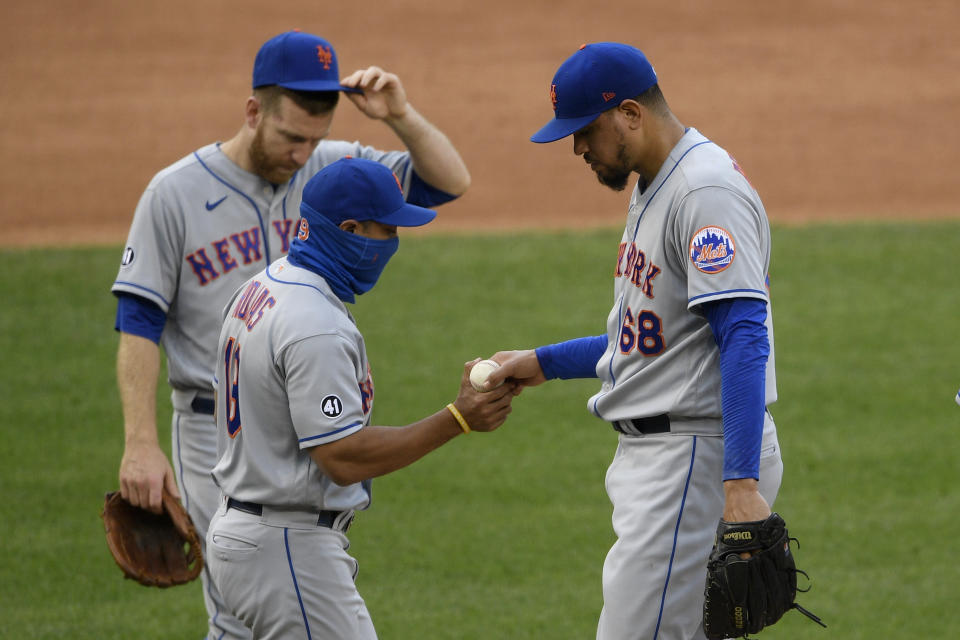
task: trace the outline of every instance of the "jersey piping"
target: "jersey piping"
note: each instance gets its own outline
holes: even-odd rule
[[[318,287],[307,283],[283,280],[274,276],[268,267],[265,271],[268,278],[272,281],[282,284],[307,287],[313,289],[322,295],[327,299],[334,303],[335,307],[344,305],[342,304],[344,303],[337,298],[331,296]]]
[[[253,208],[257,216],[262,238],[267,238],[267,231],[263,221],[262,215],[256,203],[245,193],[214,172],[200,157],[196,150],[193,154],[201,166],[217,180],[247,200]],[[264,249],[266,256],[266,263],[270,265],[271,261],[269,242],[264,242]],[[285,214],[285,206],[284,208],[284,216]]]
[[[668,181],[673,172],[676,170],[682,160],[694,149],[705,144],[712,144],[711,140],[706,140],[693,145],[680,156],[668,173],[654,191],[642,209],[638,217],[633,236],[635,242],[642,216],[653,201],[660,190]],[[613,372],[613,363],[616,356],[615,350],[609,361],[608,368],[613,385],[615,388],[617,380]],[[597,406],[600,399],[599,395],[594,401],[593,410],[594,415],[599,415]],[[621,296],[619,302],[618,317],[622,319],[622,312],[623,296]]]
[[[616,384],[616,377],[613,371],[613,363],[614,357],[611,357],[608,367],[611,379],[615,387]],[[622,317],[623,295],[620,298],[618,309],[618,317]],[[594,414],[598,415],[597,403],[599,402],[599,397],[594,400]],[[608,335],[608,344],[610,339]]]
[[[158,292],[154,290],[132,282],[120,280],[116,280],[114,284],[118,284],[133,287],[154,295],[165,304],[168,309],[169,309],[171,303],[163,296]]]
[[[317,435],[299,439],[298,442],[301,443],[328,438],[335,435],[354,428],[358,426],[362,426],[364,422],[355,422],[336,430]]]
[[[329,295],[317,286],[307,283],[284,280],[274,276],[269,268],[264,271],[268,279],[274,282],[295,286],[301,286],[313,289],[322,295],[337,307],[342,307],[343,303],[338,299]],[[326,439],[349,430],[359,427],[363,427],[364,422],[358,421],[335,430],[304,438],[298,439],[298,443],[303,443]]]
[[[692,146],[679,157],[674,165],[655,190],[639,214],[635,229],[633,236],[633,240],[635,241],[639,229],[639,225],[646,210],[655,198],[660,189],[667,183],[670,177],[679,165],[682,160],[694,149],[705,144],[712,144],[711,140],[705,140]]]
[[[288,533],[289,529],[284,527],[284,545],[292,582],[297,596],[297,599],[308,640],[312,640],[312,635],[310,629],[309,624],[296,574],[296,570],[292,561],[291,552]]]
[[[683,513],[696,458],[697,436],[693,436],[690,463],[686,477],[674,534],[670,558],[660,604],[656,628],[654,635],[654,640],[658,637],[660,625],[661,625],[666,598],[675,557],[680,525],[682,520]]]
[[[761,296],[765,296],[764,292],[760,290],[743,288],[741,289],[732,289],[728,290],[711,292],[698,295],[688,299],[688,302],[693,302],[708,297],[722,296],[731,293],[747,293],[760,294]]]

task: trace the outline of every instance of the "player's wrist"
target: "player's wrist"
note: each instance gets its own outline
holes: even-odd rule
[[[755,495],[759,495],[759,484],[757,480],[753,478],[739,478],[735,479],[728,479],[723,482],[723,488],[726,502],[729,503],[744,499]]]
[[[757,479],[752,477],[744,477],[740,478],[732,478],[724,480],[723,485],[726,494],[745,492],[753,493],[759,491],[759,484]]]
[[[446,405],[446,408],[455,420],[459,429],[465,434],[469,434],[472,430],[468,422],[459,409],[455,405],[455,403],[451,402]]]
[[[388,124],[397,123],[402,124],[403,121],[408,120],[411,116],[412,110],[407,103],[398,108],[388,108],[388,112],[384,119]]]
[[[126,449],[142,449],[146,448],[153,449],[160,449],[159,439],[155,429],[152,434],[149,430],[137,430],[136,432],[128,433],[125,437],[124,443]]]
[[[387,115],[381,120],[397,134],[409,149],[410,144],[407,141],[414,141],[423,137],[427,133],[428,127],[426,119],[414,109],[408,101],[403,107],[395,110],[389,109]]]

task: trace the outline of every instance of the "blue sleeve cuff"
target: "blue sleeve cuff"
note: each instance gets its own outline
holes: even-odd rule
[[[416,171],[412,171],[407,202],[420,206],[430,208],[455,200],[457,196],[446,192],[436,188],[426,182],[418,175]]]
[[[766,302],[758,299],[738,298],[705,303],[704,311],[720,351],[721,395],[724,441],[724,457],[723,480],[750,478],[759,479],[759,462],[764,422],[766,365],[770,350],[769,340],[765,324],[766,314]]]
[[[115,322],[115,330],[149,339],[158,344],[166,321],[166,315],[161,308],[151,301],[145,298],[131,294],[121,293],[117,295],[118,301],[117,312]]]
[[[548,380],[558,378],[563,379],[586,378],[597,378],[596,366],[606,349],[607,343],[607,335],[602,335],[579,338],[559,343],[538,347],[535,351],[543,373]]]

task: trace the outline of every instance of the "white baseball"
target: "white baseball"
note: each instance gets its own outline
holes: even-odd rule
[[[486,381],[491,372],[500,367],[497,362],[488,359],[477,362],[471,370],[470,375],[470,381],[473,388],[479,392],[485,392],[490,390],[481,387]]]

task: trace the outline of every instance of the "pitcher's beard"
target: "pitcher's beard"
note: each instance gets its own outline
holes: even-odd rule
[[[594,169],[599,182],[615,191],[620,191],[624,190],[629,180],[632,170],[629,165],[626,152],[626,146],[622,141],[618,147],[617,159],[618,165],[613,167],[598,164],[596,169]],[[586,153],[585,159],[588,163],[592,163],[592,159],[590,155]]]
[[[289,181],[293,175],[301,167],[286,167],[271,160],[264,148],[262,130],[257,130],[249,148],[249,156],[253,172],[273,184],[283,184]]]
[[[632,172],[628,170],[627,172],[619,171],[613,171],[603,172],[599,170],[596,173],[599,182],[613,190],[618,191],[623,191],[626,187]]]

